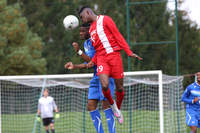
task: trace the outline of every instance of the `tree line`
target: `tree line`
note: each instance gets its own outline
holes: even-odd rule
[[[67,61],[71,61],[75,63],[79,63],[83,62],[75,52],[71,46],[72,42],[77,41],[82,48],[83,41],[80,41],[78,28],[72,31],[65,31],[62,22],[65,16],[72,14],[77,16],[77,10],[82,5],[88,5],[95,10],[96,14],[104,14],[112,17],[123,36],[127,39],[127,31],[126,27],[127,23],[126,17],[126,1],[122,0],[103,0],[99,1],[95,0],[59,0],[55,1],[45,0],[33,0],[29,1],[25,0],[0,0],[0,56],[1,60],[0,65],[0,74],[5,75],[43,74],[54,74],[77,73],[92,72],[89,70],[76,70],[70,71],[64,69],[64,65]],[[162,70],[164,74],[176,75],[176,49],[175,44],[157,45],[136,45],[136,43],[141,42],[170,41],[176,40],[175,19],[174,12],[167,9],[167,3],[160,4],[154,4],[130,6],[130,46],[132,50],[145,59],[141,62],[134,59],[131,60],[131,71],[146,70]],[[189,19],[186,12],[179,10],[178,15],[179,43],[180,75],[192,73],[199,71],[200,63],[199,61],[200,57],[200,39],[199,30],[196,24]],[[123,51],[122,53],[124,64],[124,70],[128,71],[127,55]]]

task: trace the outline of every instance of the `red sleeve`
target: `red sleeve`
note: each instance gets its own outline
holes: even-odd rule
[[[95,54],[92,59],[91,61],[96,65],[97,65],[97,61],[96,54]]]
[[[113,20],[108,16],[103,16],[105,17],[104,19],[104,23],[106,26],[110,31],[113,35],[117,41],[119,45],[123,50],[124,48],[124,50],[127,54],[129,56],[133,53],[130,49],[129,45],[128,44],[124,38],[118,30],[118,29]]]

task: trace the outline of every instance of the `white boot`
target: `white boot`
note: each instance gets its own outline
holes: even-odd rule
[[[117,119],[120,124],[122,124],[124,120],[123,116],[121,112],[118,108],[115,102],[115,100],[113,105],[111,105],[111,107],[113,112]]]

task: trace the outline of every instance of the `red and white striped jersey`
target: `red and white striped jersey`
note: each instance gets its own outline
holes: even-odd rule
[[[126,41],[120,33],[114,22],[109,16],[99,15],[98,17],[97,15],[97,20],[91,24],[89,31],[91,38],[92,43],[95,49],[95,55],[92,60],[92,61],[96,63],[96,57],[99,56],[103,56],[113,52],[119,51],[123,49],[129,56],[133,53],[130,49],[127,42]]]

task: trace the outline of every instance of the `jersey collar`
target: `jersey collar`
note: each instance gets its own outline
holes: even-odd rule
[[[197,81],[196,83],[200,88],[200,85]]]

